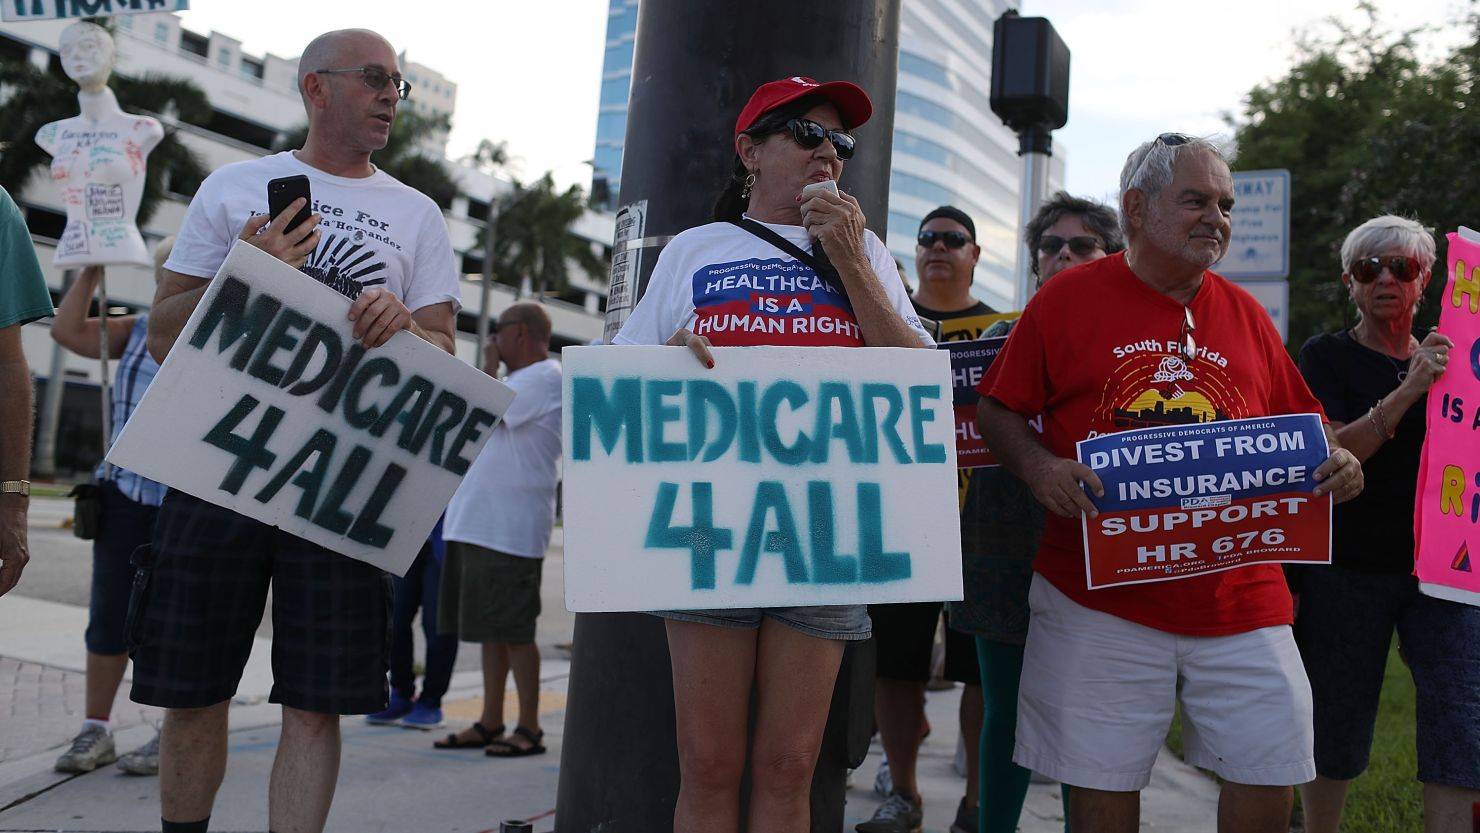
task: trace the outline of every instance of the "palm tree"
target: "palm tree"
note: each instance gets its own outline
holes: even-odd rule
[[[428,154],[420,148],[420,142],[429,136],[449,130],[451,119],[445,114],[429,116],[403,109],[396,114],[387,145],[372,155],[372,162],[399,181],[428,196],[444,211],[449,209],[453,200],[460,192],[457,182],[447,171],[441,160]],[[308,128],[306,123],[282,136],[276,144],[276,149],[301,148],[306,140]]]
[[[586,195],[580,186],[572,186],[563,192],[557,192],[551,177],[548,173],[529,187],[516,182],[514,193],[502,201],[503,207],[495,221],[494,272],[500,282],[520,288],[527,278],[536,298],[544,298],[547,291],[559,294],[570,284],[569,264],[574,263],[588,274],[604,281],[609,269],[606,259],[595,253],[587,242],[569,233],[570,226],[582,216],[587,206]]]
[[[210,119],[211,107],[204,93],[188,80],[150,73],[137,80],[114,74],[108,82],[125,112],[143,112],[159,116],[165,125],[165,136],[148,157],[144,192],[135,222],[143,226],[157,209],[167,184],[170,191],[191,196],[207,173],[199,157],[179,140],[176,120],[203,125]],[[29,62],[0,59],[0,125],[5,125],[5,136],[0,147],[0,186],[13,193],[21,191],[37,168],[49,165],[50,158],[33,140],[42,125],[77,115],[76,86],[62,74],[38,68]]]

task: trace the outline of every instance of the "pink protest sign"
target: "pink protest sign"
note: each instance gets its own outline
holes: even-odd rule
[[[1440,301],[1439,331],[1454,341],[1447,370],[1432,387],[1427,398],[1427,433],[1421,458],[1415,515],[1416,573],[1424,594],[1480,606],[1480,236],[1468,230],[1448,235],[1448,280]]]

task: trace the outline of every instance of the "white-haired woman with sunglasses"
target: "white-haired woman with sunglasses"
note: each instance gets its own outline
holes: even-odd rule
[[[834,187],[857,143],[848,131],[868,120],[873,108],[863,90],[847,82],[822,83],[795,76],[759,86],[736,120],[731,177],[715,204],[714,222],[684,231],[664,247],[642,298],[613,342],[620,344],[664,344],[688,347],[708,367],[715,363],[708,346],[932,346],[911,307],[891,254],[867,228],[858,201]],[[869,638],[872,628],[864,605],[671,611],[663,612],[672,662],[681,784],[673,824],[677,832],[739,829],[740,786],[747,755],[747,725],[752,686],[757,694],[748,829],[777,833],[801,833],[810,829],[809,792],[845,642]],[[783,317],[751,303],[752,282],[779,287],[772,295],[792,295],[806,310],[809,326],[772,327],[750,319]],[[722,280],[741,265],[752,281]]]
[[[1436,258],[1432,233],[1413,220],[1385,214],[1354,228],[1342,245],[1342,282],[1358,312],[1358,323],[1349,330],[1315,336],[1304,345],[1298,358],[1301,372],[1321,402],[1342,445],[1363,463],[1366,487],[1360,496],[1333,508],[1332,566],[1290,568],[1291,583],[1299,598],[1294,631],[1313,691],[1317,779],[1301,788],[1307,833],[1336,833],[1349,785],[1367,766],[1389,645],[1395,628],[1417,688],[1418,779],[1424,783],[1425,830],[1456,830],[1470,826],[1471,806],[1480,799],[1480,629],[1480,608],[1421,595],[1414,577],[1413,511],[1420,454],[1425,432],[1424,404],[1428,390],[1447,368],[1452,341],[1440,333],[1414,332],[1413,318]]]

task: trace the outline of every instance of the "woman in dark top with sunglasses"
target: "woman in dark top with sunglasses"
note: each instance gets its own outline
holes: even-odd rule
[[[1298,601],[1294,632],[1313,690],[1317,779],[1301,788],[1308,833],[1333,833],[1338,829],[1348,786],[1367,766],[1389,646],[1395,627],[1417,689],[1418,779],[1424,783],[1426,830],[1454,830],[1469,824],[1471,803],[1480,799],[1480,673],[1480,609],[1420,594],[1414,569],[1413,517],[1418,466],[1425,433],[1425,398],[1431,386],[1445,371],[1452,342],[1440,333],[1414,333],[1413,318],[1436,256],[1433,236],[1414,220],[1388,215],[1371,219],[1351,232],[1342,246],[1343,284],[1360,317],[1351,330],[1312,337],[1299,352],[1299,369],[1325,410],[1342,445],[1362,460],[1366,486],[1361,496],[1333,508],[1333,566],[1292,567],[1288,572]]]
[[[713,223],[686,230],[664,247],[643,296],[614,340],[618,344],[664,344],[687,347],[708,367],[715,363],[708,346],[929,346],[933,343],[920,327],[888,250],[867,228],[857,201],[846,193],[802,189],[816,183],[835,183],[856,144],[848,129],[867,121],[873,109],[862,89],[845,82],[821,83],[795,76],[759,87],[736,120],[731,179],[716,202]],[[663,611],[672,662],[681,783],[674,821],[675,832],[739,829],[739,791],[747,755],[746,733],[752,687],[757,691],[748,829],[770,833],[802,833],[810,829],[809,791],[845,641],[868,639],[871,623],[863,605]],[[754,286],[774,287],[775,309],[753,303]]]

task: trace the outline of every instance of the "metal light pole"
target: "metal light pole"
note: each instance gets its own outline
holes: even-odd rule
[[[850,80],[866,90],[875,106],[873,118],[856,132],[860,149],[843,174],[842,187],[858,199],[872,229],[883,237],[886,227],[901,0],[860,0],[826,3],[773,0],[695,4],[690,0],[641,0],[607,317],[608,339],[641,296],[661,247],[680,231],[709,222],[714,198],[728,179],[733,155],[733,124],[749,96],[761,84],[795,74],[823,81]],[[671,667],[662,619],[644,614],[578,614],[576,619],[556,817],[557,831],[657,831],[671,829],[678,788],[678,774]],[[812,788],[812,831],[841,831],[846,766],[866,754],[872,714],[873,663],[870,643],[850,643],[838,680]]]
[[[1020,230],[1031,220],[1046,196],[1050,155],[1052,151],[1051,131],[1063,127],[1068,121],[1069,50],[1046,18],[1024,18],[1015,10],[1009,10],[994,23],[990,106],[1006,125],[1019,133],[1022,174],[1020,197]],[[1019,309],[1026,305],[1034,290],[1031,268],[1033,253],[1018,245],[1015,263],[1015,307]]]

